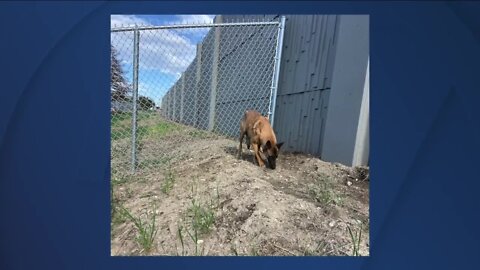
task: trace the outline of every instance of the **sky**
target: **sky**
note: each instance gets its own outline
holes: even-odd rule
[[[195,57],[196,53],[196,45],[203,40],[210,28],[206,27],[204,28],[147,30],[140,32],[139,53],[139,96],[146,96],[152,98],[158,107],[163,96],[176,81],[186,69]],[[151,26],[181,24],[204,23],[213,23],[213,19],[215,15],[111,15],[111,28],[139,25],[137,26]],[[117,51],[119,60],[122,66],[125,78],[131,84],[133,75],[133,32],[116,32],[111,34],[111,43]]]

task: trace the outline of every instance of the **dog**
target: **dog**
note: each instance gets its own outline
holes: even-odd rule
[[[242,145],[244,137],[246,136],[246,142],[248,150],[252,145],[255,155],[255,157],[260,167],[264,167],[266,159],[270,168],[275,170],[276,166],[276,161],[280,149],[283,143],[277,143],[276,137],[274,131],[269,122],[268,116],[264,116],[254,110],[246,110],[240,122],[240,142],[238,156],[240,159],[242,156]]]

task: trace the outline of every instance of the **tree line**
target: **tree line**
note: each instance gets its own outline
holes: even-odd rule
[[[132,85],[128,83],[125,78],[123,69],[118,58],[118,53],[115,47],[111,46],[111,101],[124,102],[131,102],[132,98]],[[140,109],[145,110],[155,108],[155,102],[151,98],[143,96],[138,96],[138,102]]]

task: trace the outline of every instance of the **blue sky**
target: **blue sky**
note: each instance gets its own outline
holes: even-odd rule
[[[180,29],[156,30],[142,31],[140,37],[139,90],[139,95],[147,96],[153,99],[158,106],[163,96],[181,75],[195,57],[196,53],[196,45],[201,42],[210,29],[208,28],[196,28],[194,29]],[[164,25],[194,23],[212,23],[215,15],[111,15],[111,27],[131,26],[136,25],[141,26]],[[132,32],[111,33],[111,43],[116,49],[125,74],[125,77],[130,84],[132,80],[132,72],[133,36]]]

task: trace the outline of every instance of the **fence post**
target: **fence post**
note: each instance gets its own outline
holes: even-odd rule
[[[211,85],[211,94],[209,110],[209,117],[208,130],[211,131],[214,129],[215,122],[216,108],[217,83],[218,70],[219,60],[220,31],[221,31],[220,27],[215,27],[214,47],[213,52],[212,70]],[[215,18],[215,23],[222,23],[222,19],[221,14]]]
[[[170,88],[165,94],[165,98],[167,99],[165,107],[165,118],[170,119]]]
[[[285,16],[281,16],[278,31],[277,38],[277,42],[275,56],[273,75],[272,79],[271,92],[271,98],[269,106],[270,124],[273,128],[274,122],[275,110],[278,86],[280,67],[281,57],[283,44],[283,40],[285,25]]]
[[[167,119],[170,120],[171,120],[172,111],[171,108],[172,104],[171,95],[172,88],[170,88],[170,89],[167,93],[167,102],[168,106]]]
[[[170,109],[171,105],[171,88],[167,93],[167,119],[170,120],[171,118],[171,107]]]
[[[176,122],[177,121],[176,116],[177,118],[176,113],[176,106],[179,106],[177,105],[177,101],[176,94],[177,96],[176,89],[176,84],[174,84],[172,88],[173,103],[172,112],[172,121]]]
[[[180,123],[184,123],[184,101],[185,93],[184,95],[185,87],[185,74],[183,71],[181,77],[180,81],[181,85],[180,90],[180,117],[179,121]]]
[[[170,101],[170,105],[169,120],[173,121],[174,113],[174,109],[173,111],[175,101],[174,98],[174,85],[173,85],[170,90],[169,92],[170,98],[169,96]]]
[[[139,41],[140,33],[137,26],[134,31],[134,37],[133,60],[133,79],[132,108],[132,141],[131,162],[132,168],[131,166],[132,173],[135,173],[136,167],[136,151],[137,146],[136,142],[137,128],[137,110],[138,88],[138,84],[139,62]]]
[[[197,44],[197,53],[196,57],[197,61],[196,74],[195,88],[194,99],[194,126],[198,128],[199,124],[198,113],[198,94],[201,77],[201,68],[202,60],[201,62],[202,54],[202,42],[201,42]]]

